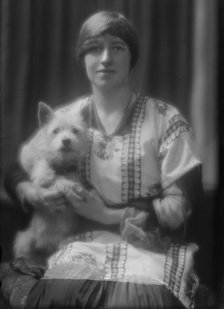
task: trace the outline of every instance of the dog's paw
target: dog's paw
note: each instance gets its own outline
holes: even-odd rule
[[[26,257],[18,257],[20,258],[16,258],[13,262],[10,263],[13,270],[14,269],[16,271],[21,273],[22,274],[31,276],[35,278],[35,279],[39,279],[44,276],[45,271],[45,267],[41,265],[37,265],[30,259]]]
[[[72,181],[65,178],[59,178],[55,183],[53,186],[53,189],[64,194],[68,191],[73,189],[74,182],[72,182]]]
[[[62,193],[66,196],[75,198],[79,200],[83,200],[83,198],[81,194],[83,192],[83,188],[80,183],[75,182],[68,179],[59,179],[54,185],[54,189]]]

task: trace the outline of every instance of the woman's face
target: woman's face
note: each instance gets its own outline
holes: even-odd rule
[[[114,89],[118,87],[121,87],[128,83],[130,69],[130,65],[131,57],[129,49],[127,45],[123,40],[118,37],[113,36],[109,34],[107,34],[94,38],[89,42],[90,46],[90,50],[85,54],[84,59],[87,75],[94,88],[95,87],[101,89]]]

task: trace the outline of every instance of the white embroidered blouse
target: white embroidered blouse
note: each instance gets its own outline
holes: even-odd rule
[[[105,137],[98,126],[94,114],[93,110],[90,106],[91,116],[91,125],[89,129],[90,137],[89,149],[82,167],[81,176],[83,183],[87,186],[92,186],[98,191],[105,201],[111,204],[126,202],[132,199],[162,193],[162,197],[153,200],[153,204],[160,224],[164,227],[175,228],[181,225],[191,212],[191,207],[183,193],[183,188],[179,185],[178,180],[182,176],[195,167],[200,164],[200,160],[196,157],[194,150],[194,143],[189,125],[176,108],[164,102],[141,95],[133,95],[130,107],[130,111],[126,120],[120,130],[110,137]],[[85,97],[78,100],[57,111],[65,109],[73,112],[77,112],[77,106],[86,106],[91,103],[90,97]]]

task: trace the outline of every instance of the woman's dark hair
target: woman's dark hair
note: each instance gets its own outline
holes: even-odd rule
[[[139,50],[139,44],[137,32],[130,22],[121,14],[117,12],[107,11],[101,11],[90,16],[83,24],[80,31],[78,40],[77,45],[77,49],[76,54],[78,60],[82,60],[86,53],[90,50],[90,46],[88,43],[89,40],[95,37],[105,34],[109,34],[120,38],[126,43],[129,48],[131,56],[131,68],[133,68],[138,60]]]

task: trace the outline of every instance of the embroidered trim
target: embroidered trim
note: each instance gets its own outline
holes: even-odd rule
[[[93,138],[93,130],[91,129],[89,129],[89,142],[87,154],[85,158],[81,160],[80,166],[79,173],[80,180],[83,185],[86,189],[91,189],[92,187],[90,181],[90,163],[91,153]]]
[[[128,200],[128,172],[127,163],[127,159],[126,157],[128,153],[129,141],[129,135],[124,135],[123,138],[123,145],[121,159],[121,174],[122,179],[121,186],[122,186],[121,191],[121,198],[122,202],[127,202]]]
[[[161,114],[165,115],[168,109],[169,109],[169,105],[166,103],[160,100],[155,99],[151,99],[155,104],[155,106],[158,112]]]
[[[92,232],[87,232],[80,234],[74,237],[73,240],[74,241],[90,242],[93,240]]]
[[[181,245],[177,244],[171,244],[171,245],[166,256],[165,267],[165,271],[164,280],[165,282],[172,291],[177,298],[179,295],[181,280],[184,269],[186,252],[186,246]]]
[[[167,147],[177,139],[181,134],[186,133],[190,133],[191,138],[192,136],[191,129],[187,122],[185,120],[180,114],[176,114],[170,119],[168,123],[168,127],[159,142],[159,143],[158,161],[160,165],[167,153]]]
[[[106,257],[104,267],[105,271],[104,278],[105,280],[114,279],[120,279],[124,277],[125,273],[125,266],[127,258],[127,248],[128,244],[124,242],[121,243],[111,244],[110,244],[106,246]]]
[[[132,125],[130,134],[124,137],[122,155],[121,161],[122,183],[122,188],[121,192],[122,198],[122,202],[125,202],[131,199],[136,198],[141,196],[141,151],[140,138],[142,126],[144,120],[145,112],[145,108],[147,97],[140,95],[136,104],[134,112],[132,121]]]
[[[184,245],[172,243],[169,248],[166,256],[164,271],[164,282],[174,295],[183,303],[186,308],[193,309],[195,304],[195,295],[197,291],[199,284],[199,280],[197,276],[194,272],[191,263],[191,259],[189,256],[187,259],[187,254],[191,254],[186,251],[190,250],[193,255],[196,249],[197,248],[189,248],[189,245],[186,244]]]

